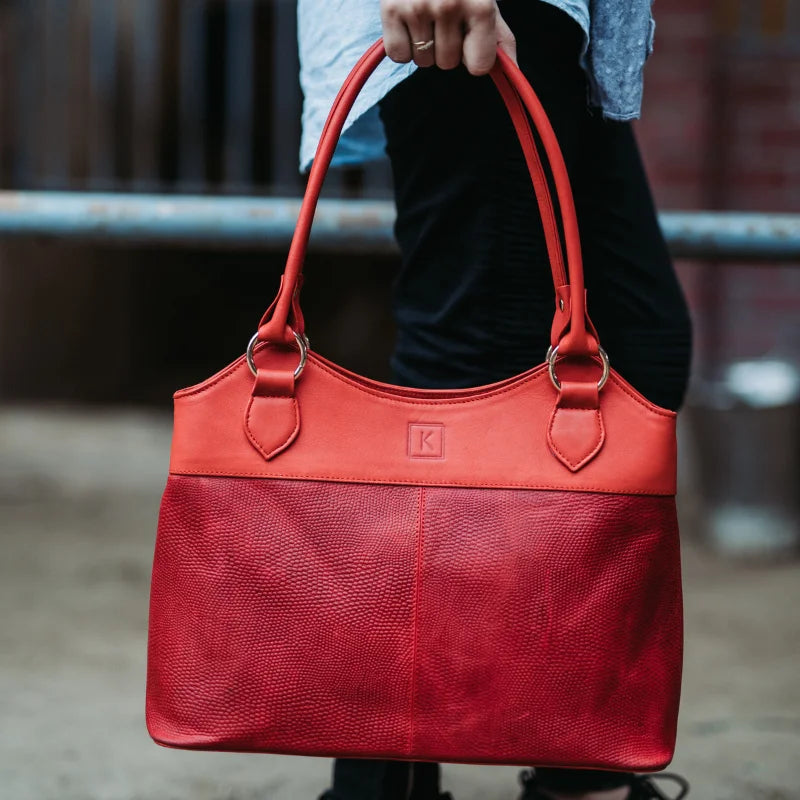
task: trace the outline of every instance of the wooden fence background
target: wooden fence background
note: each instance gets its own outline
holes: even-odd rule
[[[224,192],[295,195],[302,191],[303,178],[297,170],[302,98],[296,42],[296,3],[291,0],[0,0],[0,188],[137,191]],[[329,194],[386,195],[389,175],[385,165],[340,171],[327,188]]]

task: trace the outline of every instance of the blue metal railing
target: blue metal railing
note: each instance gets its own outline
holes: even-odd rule
[[[193,245],[263,249],[283,249],[289,245],[301,203],[299,198],[262,198],[38,192],[0,192],[0,237],[32,237],[168,245]],[[659,218],[673,256],[725,260],[800,262],[800,214],[774,214],[730,212],[663,212]],[[396,248],[392,229],[395,213],[392,201],[322,199],[319,204],[312,232],[312,246],[332,250],[391,252]]]
[[[24,236],[144,244],[283,249],[292,236],[304,180],[296,171],[301,97],[297,77],[295,0],[118,0],[0,0],[0,70],[0,135],[0,177],[8,188],[206,192],[277,195],[267,199],[227,196],[0,192],[0,237]],[[668,211],[659,217],[670,248],[676,257],[800,263],[800,215]],[[312,245],[331,250],[393,251],[394,206],[388,200],[322,200],[312,233]],[[769,37],[764,30],[764,1],[731,0],[737,10],[731,44],[749,50],[765,46],[796,49],[800,27],[800,0],[772,7]],[[362,168],[359,183],[366,196],[391,197],[388,167],[383,163]],[[325,189],[334,197],[344,178],[334,172]]]
[[[301,94],[297,75],[296,0],[0,0],[0,183],[4,188],[48,190],[161,191],[295,194],[303,188],[297,165]],[[740,53],[797,54],[800,41],[800,0],[725,0],[726,47]],[[356,182],[367,187],[371,196],[390,196],[386,166],[365,166]],[[335,192],[335,174],[326,188]]]

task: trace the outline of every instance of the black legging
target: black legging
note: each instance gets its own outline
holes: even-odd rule
[[[460,387],[490,383],[524,371],[544,360],[554,308],[553,287],[536,203],[522,153],[508,115],[489,77],[473,78],[462,68],[450,71],[420,69],[392,90],[379,104],[394,176],[397,211],[396,235],[403,257],[393,296],[398,335],[392,363],[398,383],[427,388]],[[691,326],[687,307],[662,236],[630,123],[604,121],[599,113],[587,110],[585,77],[577,62],[583,33],[566,14],[536,0],[503,0],[499,8],[517,38],[519,65],[541,99],[560,142],[572,183],[583,245],[588,311],[614,368],[652,402],[677,411],[687,387],[691,348]],[[333,795],[339,800],[399,800],[408,796],[408,765],[396,761],[337,761]],[[625,786],[630,777],[623,773],[539,768],[537,774],[541,786],[569,793]],[[437,796],[438,770],[425,766],[413,797],[428,800]]]

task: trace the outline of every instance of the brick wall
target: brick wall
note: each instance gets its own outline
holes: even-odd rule
[[[706,208],[708,201],[706,196],[709,183],[709,142],[711,137],[714,24],[708,2],[688,2],[684,0],[655,3],[656,30],[655,49],[645,69],[645,90],[641,121],[637,123],[638,133],[658,204],[664,208]]]
[[[9,74],[11,63],[9,41],[13,30],[11,12],[9,6],[0,2],[0,185],[5,185],[11,173],[11,150],[8,131],[9,126],[7,120],[10,119],[12,110],[11,85]]]
[[[800,212],[800,31],[791,31],[800,17],[799,0],[694,0],[674,0],[655,4],[656,48],[646,69],[644,113],[637,130],[659,207],[682,210],[694,208]],[[789,357],[800,365],[800,267],[684,263],[677,265],[694,315],[696,336],[695,374],[709,372],[716,362],[737,358],[766,356]]]

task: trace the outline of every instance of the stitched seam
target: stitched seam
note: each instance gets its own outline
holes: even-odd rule
[[[475,397],[437,401],[433,400],[402,399],[387,395],[379,390],[369,389],[337,372],[316,358],[314,353],[309,352],[308,357],[309,362],[341,382],[366,394],[386,399],[398,405],[411,404],[441,407],[445,403],[457,404],[475,401],[499,395],[525,385],[545,374],[546,365],[541,365],[530,375],[519,382],[515,381],[510,385]],[[615,373],[612,367],[610,374],[610,380],[636,403],[651,413],[668,418],[675,418],[678,414],[671,410],[662,408],[642,399],[630,390]],[[175,399],[181,399],[198,395],[208,390],[240,368],[244,360],[242,356],[209,383],[180,390],[174,394]]]
[[[416,559],[415,572],[415,580],[413,600],[412,646],[411,657],[411,670],[409,716],[410,720],[409,729],[408,756],[412,755],[414,751],[416,684],[416,667],[418,628],[418,615],[421,577],[424,517],[424,487],[420,487],[419,492]]]
[[[555,252],[550,252],[551,258],[555,262],[559,273],[558,278],[562,284],[569,284],[569,279],[567,275],[566,264],[561,248],[554,207],[540,158],[530,126],[526,124],[525,131],[529,146],[533,153],[532,157],[535,167],[530,171],[537,173],[534,178],[532,174],[532,181],[535,194],[540,203],[543,200],[548,213],[543,216],[550,230],[550,235],[546,240],[549,252],[552,248]]]
[[[267,457],[268,460],[280,453],[293,443],[299,429],[300,424],[299,415],[299,409],[298,404],[295,398],[292,398],[292,402],[295,418],[295,424],[293,429],[284,443],[275,448]]]
[[[605,434],[603,419],[599,409],[595,412],[597,413],[599,432],[598,441],[596,446],[593,451],[586,456],[582,463],[582,465],[586,463],[593,458],[599,451],[601,449],[604,442]]]
[[[528,383],[541,379],[546,373],[546,365],[541,365],[531,374],[519,381],[515,381],[510,385],[473,397],[463,398],[420,400],[415,398],[401,399],[366,387],[341,375],[335,370],[315,359],[314,364],[342,383],[366,394],[378,397],[397,405],[420,405],[439,408],[448,404],[454,405],[480,401],[490,397],[496,397],[523,387]],[[626,394],[639,405],[649,412],[669,418],[676,418],[676,413],[670,410],[654,406],[643,400],[626,387],[612,371],[608,377]],[[309,362],[313,356],[309,354]]]
[[[677,418],[677,413],[669,409],[665,409],[645,401],[634,393],[611,371],[610,377],[619,388],[632,399],[644,408],[652,413],[669,418]]]
[[[533,374],[519,382],[510,377],[512,384],[474,397],[460,399],[424,400],[419,400],[415,398],[399,398],[376,389],[370,389],[350,378],[344,376],[315,357],[314,353],[309,350],[308,361],[346,385],[370,395],[388,399],[389,401],[401,404],[404,402],[428,405],[433,403],[440,404],[445,402],[460,403],[481,399],[508,391],[522,385],[544,373],[547,365],[539,365]],[[174,393],[174,399],[181,399],[198,395],[204,393],[231,375],[246,362],[243,355],[208,382],[197,386],[184,388]]]
[[[603,442],[603,434],[604,432],[602,420],[599,410],[587,409],[559,409],[562,411],[581,411],[585,412],[588,411],[593,413],[597,416],[600,430],[600,440],[593,450],[578,461],[574,461],[559,448],[553,438],[553,428],[557,412],[552,415],[548,432],[548,439],[555,452],[568,464],[574,468],[576,468],[584,464],[598,452]]]
[[[241,357],[224,369],[207,383],[181,389],[174,393],[173,398],[176,399],[197,395],[209,390],[218,383],[227,378],[237,370],[245,360],[245,355]]]
[[[245,427],[248,439],[264,457],[269,461],[269,458],[266,451],[254,437],[250,427],[250,417],[254,400],[251,396],[248,406],[245,422]]]
[[[280,473],[268,474],[257,472],[240,471],[233,474],[227,471],[178,469],[169,471],[169,475],[180,476],[194,476],[223,477],[234,479],[242,477],[247,478],[294,480],[327,481],[339,483],[355,483],[373,485],[410,485],[429,488],[446,488],[450,487],[469,488],[513,489],[545,491],[596,492],[607,494],[630,494],[648,496],[675,496],[676,492],[661,492],[649,490],[623,488],[619,489],[611,489],[596,486],[582,487],[554,484],[531,484],[514,482],[496,483],[472,483],[455,481],[447,482],[426,483],[416,479],[377,480],[373,477],[353,478],[344,478],[337,476],[302,474],[293,475]]]
[[[315,365],[339,381],[363,393],[385,399],[386,401],[400,406],[409,405],[419,405],[429,407],[441,407],[447,404],[455,405],[480,401],[492,397],[498,396],[522,387],[533,379],[544,375],[546,366],[540,366],[535,373],[511,385],[487,392],[474,397],[460,398],[447,398],[426,400],[415,398],[397,398],[380,391],[368,388],[343,376],[323,363],[315,360]]]
[[[201,394],[209,390],[217,384],[227,378],[239,369],[246,361],[246,356],[243,355],[210,379],[208,383],[203,382],[201,384],[181,389],[174,393],[173,398],[180,399]],[[267,343],[263,343],[256,346],[255,352],[257,353],[266,348]]]
[[[558,278],[563,285],[568,283],[555,216],[555,212],[540,157],[526,113],[524,106],[518,95],[511,84],[507,83],[508,89],[499,89],[502,96],[523,116],[517,131],[521,143],[526,162],[528,164],[536,199],[546,207],[546,211],[542,216],[543,223],[547,225],[550,230],[550,236],[546,237],[548,253],[555,264],[559,273]],[[525,149],[525,143],[529,144],[527,153]],[[551,240],[555,246],[551,249]],[[526,141],[522,142],[523,137]]]
[[[295,417],[295,426],[283,444],[279,445],[269,453],[263,448],[256,438],[250,426],[250,422],[254,399],[251,397],[246,414],[245,427],[248,439],[251,443],[262,455],[267,460],[269,460],[279,453],[286,449],[294,440],[299,429],[299,409],[296,399],[292,398]]]
[[[221,372],[209,383],[179,390],[173,396],[178,399],[203,393],[234,373],[245,361],[246,357],[242,356]],[[609,377],[620,389],[639,405],[651,412],[669,418],[677,418],[677,412],[659,407],[640,397],[628,388],[612,367]],[[357,382],[344,376],[321,361],[309,350],[308,360],[327,373],[345,384],[365,393],[380,397],[386,397],[386,394],[378,390],[366,388]],[[512,385],[472,398],[468,398],[451,400],[452,403],[461,403],[480,399],[509,391],[541,376],[546,371],[546,364],[538,366],[531,375],[519,382],[513,378],[507,379],[513,381]],[[427,404],[432,401],[417,401],[409,399],[405,402],[416,402]],[[391,401],[400,402],[399,398],[389,397]]]
[[[322,186],[332,158],[336,143],[347,116],[358,94],[375,67],[370,68],[366,67],[375,52],[382,46],[382,42],[375,42],[359,60],[348,76],[337,94],[320,136],[320,144],[310,178],[309,182],[319,174],[320,178],[316,185],[303,199],[293,239],[282,278],[282,282],[294,271],[294,278],[291,282],[292,301],[302,272],[310,233]],[[275,302],[276,311],[280,304],[284,293],[280,290]],[[274,315],[266,324],[272,323],[275,319]],[[317,169],[318,163],[322,163],[322,169]],[[355,86],[355,92],[351,91],[351,86]],[[291,299],[287,308],[291,309]],[[304,213],[308,208],[311,213]],[[332,135],[335,139],[330,141]]]

